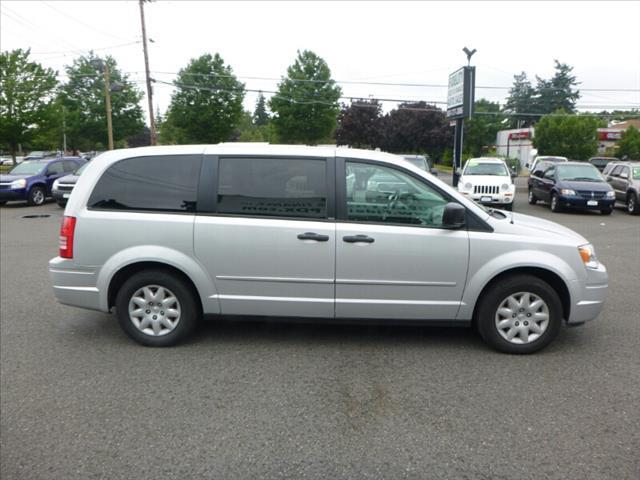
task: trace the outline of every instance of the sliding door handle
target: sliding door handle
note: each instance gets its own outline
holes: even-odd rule
[[[329,240],[329,236],[327,235],[318,234],[313,232],[306,232],[297,235],[297,238],[301,240],[314,240],[320,242],[325,242]]]

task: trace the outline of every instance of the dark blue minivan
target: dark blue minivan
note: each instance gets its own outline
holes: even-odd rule
[[[552,211],[557,212],[565,208],[589,209],[598,210],[603,214],[607,215],[612,213],[615,200],[615,194],[613,189],[606,181],[596,167],[589,163],[579,162],[566,162],[545,164],[531,174],[528,181],[528,199],[530,204],[534,204],[539,200],[548,202]]]
[[[22,162],[5,175],[0,175],[0,206],[8,201],[17,200],[27,201],[29,205],[42,205],[51,194],[53,181],[78,169],[85,161],[79,157],[57,157],[47,159]]]

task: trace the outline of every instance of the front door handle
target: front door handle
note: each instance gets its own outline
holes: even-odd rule
[[[325,242],[329,240],[329,236],[327,235],[318,234],[313,232],[306,232],[297,235],[297,238],[301,240],[314,240],[320,242]]]
[[[345,236],[343,237],[343,241],[349,243],[374,243],[375,239],[366,235],[355,235],[353,236]]]

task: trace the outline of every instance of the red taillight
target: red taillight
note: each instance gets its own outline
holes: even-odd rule
[[[73,259],[73,249],[74,233],[76,222],[76,217],[64,216],[63,219],[60,231],[59,242],[59,257]]]

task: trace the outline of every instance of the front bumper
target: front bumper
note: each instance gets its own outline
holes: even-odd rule
[[[23,200],[27,200],[27,193],[28,193],[26,189],[2,189],[0,192],[0,201]]]
[[[505,194],[478,194],[461,191],[460,192],[468,198],[478,203],[485,205],[508,205],[513,203],[514,197],[514,193],[508,192]]]
[[[587,269],[587,281],[575,280],[571,282],[572,297],[578,301],[572,302],[570,314],[566,322],[570,325],[578,325],[596,318],[601,312],[604,306],[608,291],[608,274],[605,266],[600,263],[597,269]]]
[[[52,190],[52,197],[57,201],[62,201],[66,202],[68,199],[70,195],[71,191],[56,190]]]
[[[596,210],[613,208],[615,202],[615,198],[606,198],[594,199],[577,196],[570,196],[560,195],[558,198],[560,206],[567,208],[592,209],[596,209]],[[593,203],[590,206],[589,202]]]
[[[63,304],[79,307],[102,311],[109,311],[106,306],[101,305],[101,299],[100,290],[96,287],[98,273],[96,269],[91,267],[78,267],[72,260],[56,257],[49,261],[49,276],[53,286],[54,294],[59,302]]]

